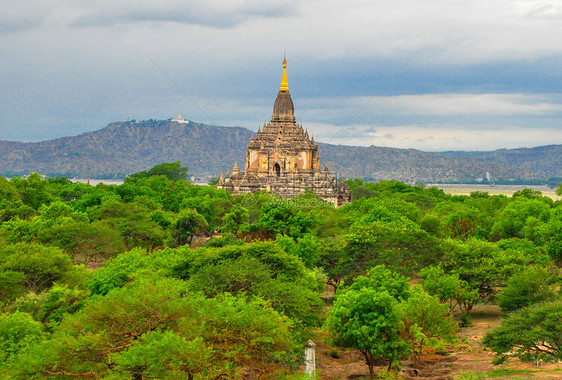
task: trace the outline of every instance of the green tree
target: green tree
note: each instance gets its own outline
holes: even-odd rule
[[[496,354],[497,363],[514,356],[526,361],[537,359],[542,359],[546,361],[556,361],[562,359],[562,300],[535,304],[516,311],[503,320],[501,326],[487,333],[483,341],[486,346],[491,348]]]
[[[399,274],[388,269],[382,265],[378,265],[378,266],[371,268],[365,276],[360,276],[355,278],[353,283],[347,289],[356,290],[363,288],[368,288],[387,291],[390,295],[398,301],[402,301],[408,299],[410,295],[409,279]]]
[[[11,182],[15,187],[20,195],[23,202],[25,204],[36,210],[41,206],[48,203],[52,200],[52,196],[47,187],[48,183],[47,181],[41,179],[40,175],[36,173],[32,173],[25,179],[23,179],[18,177],[12,178]]]
[[[72,314],[80,310],[90,294],[88,290],[83,289],[79,287],[70,287],[66,285],[55,284],[52,288],[47,291],[40,293],[29,292],[17,299],[13,305],[13,309],[29,314],[37,321],[43,323],[47,332],[52,332],[67,314]]]
[[[542,196],[542,192],[541,191],[533,190],[529,188],[526,188],[515,192],[512,196],[513,198],[522,197],[529,199],[537,199],[542,200],[548,203],[552,203],[552,201],[547,199],[545,199],[547,198]]]
[[[345,254],[339,265],[345,274],[351,276],[359,274],[376,265],[388,265],[392,270],[410,274],[418,268],[439,262],[442,257],[443,251],[440,240],[419,228],[416,224],[402,217],[392,222],[377,221],[370,222],[359,221],[352,226],[345,237],[346,241]]]
[[[160,278],[171,277],[175,272],[175,267],[179,265],[184,259],[178,249],[167,249],[151,252],[141,248],[135,248],[130,251],[123,253],[108,261],[91,276],[88,281],[88,286],[91,292],[95,294],[104,295],[116,288],[121,288],[137,278],[149,277],[150,278]]]
[[[40,215],[38,219],[41,221],[51,221],[60,223],[66,221],[73,221],[90,222],[86,214],[81,212],[77,212],[77,211],[67,204],[61,201],[55,201],[47,205],[42,205],[39,209]]]
[[[509,198],[504,195],[497,195],[491,196],[487,195],[483,196],[474,196],[474,194],[471,194],[470,198],[465,199],[462,203],[466,205],[479,210],[491,218],[493,222],[509,202],[511,202],[514,198]]]
[[[248,225],[249,219],[249,210],[239,205],[234,205],[229,213],[225,214],[222,220],[223,222],[221,230],[222,232],[236,234],[243,226]]]
[[[141,336],[140,340],[135,341],[128,349],[112,356],[112,360],[115,364],[114,372],[127,374],[135,378],[143,378],[147,377],[163,379],[174,379],[185,378],[191,380],[197,375],[199,379],[203,379],[212,358],[212,349],[206,345],[201,337],[190,341],[172,331],[152,331]]]
[[[420,222],[420,228],[423,230],[436,237],[441,237],[443,233],[443,228],[440,217],[433,214],[426,214]]]
[[[227,259],[202,267],[189,278],[189,288],[194,291],[203,291],[208,297],[213,297],[226,292],[233,294],[238,294],[247,292],[251,293],[255,285],[271,280],[273,276],[269,267],[256,258],[252,257],[241,257],[237,259]]]
[[[218,183],[220,179],[220,177],[213,177],[208,180],[208,185],[211,186],[216,186]]]
[[[101,296],[92,297],[79,312],[66,316],[48,340],[21,352],[10,363],[5,372],[14,378],[37,379],[41,378],[56,379],[63,377],[106,377],[111,375],[114,357],[119,361],[118,371],[133,374],[155,374],[158,370],[155,366],[162,365],[167,366],[187,379],[196,367],[211,378],[220,376],[230,378],[235,376],[238,368],[243,367],[257,373],[266,373],[284,362],[292,362],[295,345],[291,332],[292,326],[290,321],[273,310],[263,301],[239,298],[226,295],[207,300],[203,295],[186,293],[183,281],[167,279],[153,279],[134,282]],[[203,355],[186,352],[180,354],[179,349],[190,346]],[[179,343],[177,351],[172,347],[162,348],[166,341]],[[142,350],[137,344],[145,347],[147,351],[145,359],[138,356]],[[183,367],[189,354],[194,361]],[[155,352],[160,348],[162,353]]]
[[[364,222],[382,221],[391,222],[401,218],[404,218],[414,222],[418,221],[420,217],[420,210],[412,203],[400,198],[380,197],[373,197],[375,198],[364,199],[347,205],[346,210],[348,212],[358,211],[358,215],[364,215],[363,218]]]
[[[533,266],[524,269],[519,273],[509,279],[505,288],[498,298],[500,308],[505,312],[510,312],[530,305],[535,303],[554,300],[557,296],[555,289],[558,285],[558,279],[545,268]]]
[[[346,268],[340,264],[346,257],[345,247],[346,243],[345,239],[341,236],[332,237],[321,240],[319,249],[320,251],[320,256],[318,262],[318,266],[323,269],[327,277],[326,280],[326,284],[332,286],[336,291],[342,282],[346,274]]]
[[[552,211],[551,215],[551,219],[544,226],[541,237],[544,242],[544,246],[547,252],[553,260],[558,262],[562,262],[562,205],[560,205]]]
[[[19,193],[14,184],[3,177],[0,176],[0,223],[4,222],[16,217],[24,218],[30,216],[34,213],[34,210],[23,202]]]
[[[16,311],[15,313],[11,313],[0,314],[0,370],[2,366],[2,363],[12,356],[16,354],[27,347],[35,345],[44,339],[45,335],[41,323],[35,321],[29,314]]]
[[[343,292],[339,289],[333,307],[329,310],[326,325],[332,336],[333,343],[339,346],[353,348],[359,350],[364,356],[371,378],[375,376],[374,367],[377,362],[383,360],[388,361],[389,370],[408,354],[411,348],[408,343],[399,335],[403,327],[402,317],[399,312],[398,301],[385,290],[381,291],[371,288],[364,287],[357,289],[351,289]]]
[[[470,290],[478,290],[479,297],[486,298],[492,297],[495,293],[498,286],[508,277],[507,270],[512,269],[514,265],[519,257],[513,257],[510,251],[504,251],[495,244],[474,238],[470,238],[465,241],[453,240],[447,241],[447,248],[443,267],[447,273],[455,275],[467,283]]]
[[[290,318],[295,322],[295,330],[306,330],[310,327],[319,327],[322,323],[323,319],[322,312],[324,304],[319,296],[318,292],[313,288],[315,284],[311,284],[306,280],[294,281],[286,281],[281,278],[277,278],[260,283],[254,285],[253,293],[259,297],[267,301],[273,309]]]
[[[25,291],[25,287],[26,277],[24,273],[12,270],[1,269],[0,272],[0,304],[9,300],[15,299]]]
[[[117,231],[121,234],[123,241],[127,248],[142,247],[151,250],[163,246],[167,235],[159,225],[151,219],[151,210],[144,205],[136,202],[122,203],[113,196],[102,200],[102,204],[98,206],[89,208],[88,212],[90,219],[103,221],[103,224]]]
[[[320,254],[319,250],[321,245],[315,235],[311,234],[305,234],[304,236],[296,239],[296,240],[285,235],[277,235],[276,240],[276,244],[280,245],[287,253],[293,254],[300,258],[307,267],[311,269],[315,267],[319,259]]]
[[[429,294],[437,297],[442,303],[447,304],[449,310],[453,311],[458,307],[462,313],[470,313],[475,302],[478,298],[478,289],[471,290],[467,282],[460,279],[458,274],[445,274],[444,270],[438,266],[434,266],[421,269],[419,276],[423,287]]]
[[[74,209],[81,212],[85,212],[89,209],[102,204],[102,200],[106,199],[108,197],[115,197],[115,193],[116,189],[121,188],[121,186],[116,186],[106,185],[101,183],[93,187],[86,185],[89,190],[81,192],[75,198],[74,196],[70,204]]]
[[[403,317],[404,327],[404,334],[407,336],[412,348],[412,354],[415,365],[419,365],[424,346],[428,339],[437,337],[448,338],[453,337],[458,327],[450,314],[450,309],[445,305],[440,303],[436,297],[430,295],[419,286],[414,286],[410,292],[410,297],[400,304],[401,313]]]
[[[45,223],[41,223],[34,219],[28,220],[16,218],[0,224],[0,237],[3,237],[7,243],[21,243],[23,242],[28,243],[37,242],[37,235],[41,229],[46,228]]]
[[[59,247],[69,254],[78,262],[87,262],[91,260],[103,260],[117,255],[125,250],[121,233],[102,221],[95,221],[92,223],[76,222],[66,223],[43,229],[38,232],[38,240],[45,244]]]
[[[48,178],[45,180],[47,183],[47,189],[52,195],[54,199],[59,199],[65,202],[69,202],[74,201],[78,199],[83,195],[92,190],[92,186],[87,184],[77,182],[77,183],[71,182],[68,178],[64,177],[57,177],[55,178]]]
[[[503,210],[494,224],[491,231],[491,236],[495,236],[501,238],[508,238],[515,237],[524,238],[524,228],[529,217],[533,217],[544,222],[548,221],[550,217],[550,204],[540,199],[531,199],[521,196],[513,199]]]
[[[44,290],[52,286],[55,281],[59,281],[72,280],[75,270],[68,255],[59,249],[54,247],[48,247],[36,244],[19,243],[19,244],[0,246],[0,273],[10,273],[17,272],[23,274],[23,287],[20,291],[28,290],[35,291],[39,291]],[[11,280],[8,285],[13,288],[15,284]],[[22,280],[21,275],[18,275],[18,281]]]
[[[235,295],[243,295],[256,296],[268,301],[275,310],[291,318],[301,326],[319,326],[321,320],[322,302],[316,290],[316,284],[305,279],[288,281],[282,274],[274,279],[274,272],[269,266],[255,257],[243,256],[237,259],[227,259],[202,267],[189,278],[188,288],[193,291],[199,291],[210,297],[215,297],[226,292]]]
[[[204,233],[208,231],[209,225],[203,216],[193,209],[185,209],[180,212],[174,226],[174,234],[175,244],[179,246],[187,244],[191,244],[192,240],[195,235]]]
[[[447,231],[450,237],[465,240],[470,237],[487,238],[488,232],[491,227],[492,219],[479,210],[469,206],[463,205],[456,205],[455,210],[448,213],[445,217],[444,227]]]
[[[282,277],[288,281],[296,281],[300,279],[304,279],[312,283],[316,283],[316,278],[306,268],[300,259],[294,255],[288,254],[280,247],[270,242],[257,242],[253,243],[240,245],[229,245],[217,248],[209,247],[200,248],[195,250],[178,248],[173,251],[181,252],[181,258],[174,268],[174,276],[183,279],[188,279],[203,268],[209,265],[213,265],[224,260],[229,260],[245,257],[252,257],[257,259],[262,263],[267,265],[275,278]]]
[[[140,178],[146,178],[154,176],[164,176],[173,181],[176,180],[185,180],[187,177],[188,167],[181,167],[181,161],[170,163],[164,163],[157,165],[146,171],[143,171],[129,175],[127,178],[134,180]]]
[[[272,204],[267,204],[262,207],[262,216],[260,226],[275,235],[282,234],[295,238],[301,237],[305,234],[310,233],[317,226],[318,222],[315,217],[314,213],[308,211],[303,209],[289,206],[282,203],[270,203]]]

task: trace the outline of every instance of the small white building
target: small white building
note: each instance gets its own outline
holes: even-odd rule
[[[189,120],[185,119],[182,118],[181,115],[178,115],[177,118],[173,118],[172,121],[174,121],[180,123],[188,124],[189,122]]]

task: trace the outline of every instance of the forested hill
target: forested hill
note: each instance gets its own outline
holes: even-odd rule
[[[0,141],[0,174],[7,176],[27,174],[31,172],[54,176],[105,178],[122,178],[128,174],[149,168],[159,163],[180,161],[189,167],[190,173],[201,176],[216,176],[222,171],[232,167],[235,159],[243,163],[246,146],[253,132],[245,128],[211,126],[193,122],[179,123],[169,120],[140,121],[114,122],[100,130],[76,136],[34,143]],[[471,182],[489,172],[494,181],[501,180],[562,177],[562,145],[556,145],[529,149],[503,150],[491,152],[460,152],[430,153],[412,149],[402,149],[378,147],[361,147],[320,144],[322,163],[327,160],[331,169],[344,176],[372,179],[395,179],[408,182]]]
[[[423,182],[428,183],[436,182],[451,183],[469,183],[484,178],[488,171],[492,176],[492,181],[523,181],[538,177],[537,173],[527,169],[490,161],[486,162],[471,158],[457,158],[443,156],[439,153],[431,153],[413,149],[401,149],[371,146],[369,147],[337,146],[320,143],[321,159],[329,162],[331,168],[347,177],[356,177],[371,180],[394,179],[409,183]]]
[[[530,170],[542,177],[560,177],[562,173],[562,145],[550,145],[530,148],[502,149],[491,151],[453,151],[439,153],[444,156],[455,158],[470,158],[485,162],[493,162],[520,167]]]
[[[150,120],[141,122],[133,121],[111,123],[101,130],[80,135],[35,143],[24,143],[0,141],[0,172],[5,175],[35,172],[48,175],[63,175],[68,177],[123,178],[128,174],[146,169],[163,162],[174,162],[180,160],[188,167],[191,174],[215,174],[232,165],[235,159],[241,160],[244,156],[246,145],[253,133],[247,129],[236,127],[219,127],[190,122],[189,124],[174,122],[170,120]]]

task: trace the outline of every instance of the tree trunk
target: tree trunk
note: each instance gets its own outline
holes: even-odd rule
[[[372,380],[375,376],[374,370],[374,366],[373,359],[371,354],[367,352],[362,352],[365,358],[365,361],[368,366],[369,370],[370,377]]]
[[[390,359],[389,357],[389,365],[387,370],[390,372],[392,369],[393,362],[391,357]]]

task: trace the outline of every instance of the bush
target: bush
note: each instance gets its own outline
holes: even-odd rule
[[[530,267],[513,276],[508,282],[502,294],[499,295],[499,305],[503,312],[507,312],[514,311],[538,302],[554,300],[557,296],[555,292],[555,288],[557,284],[556,277],[549,273],[545,268],[535,267]]]

